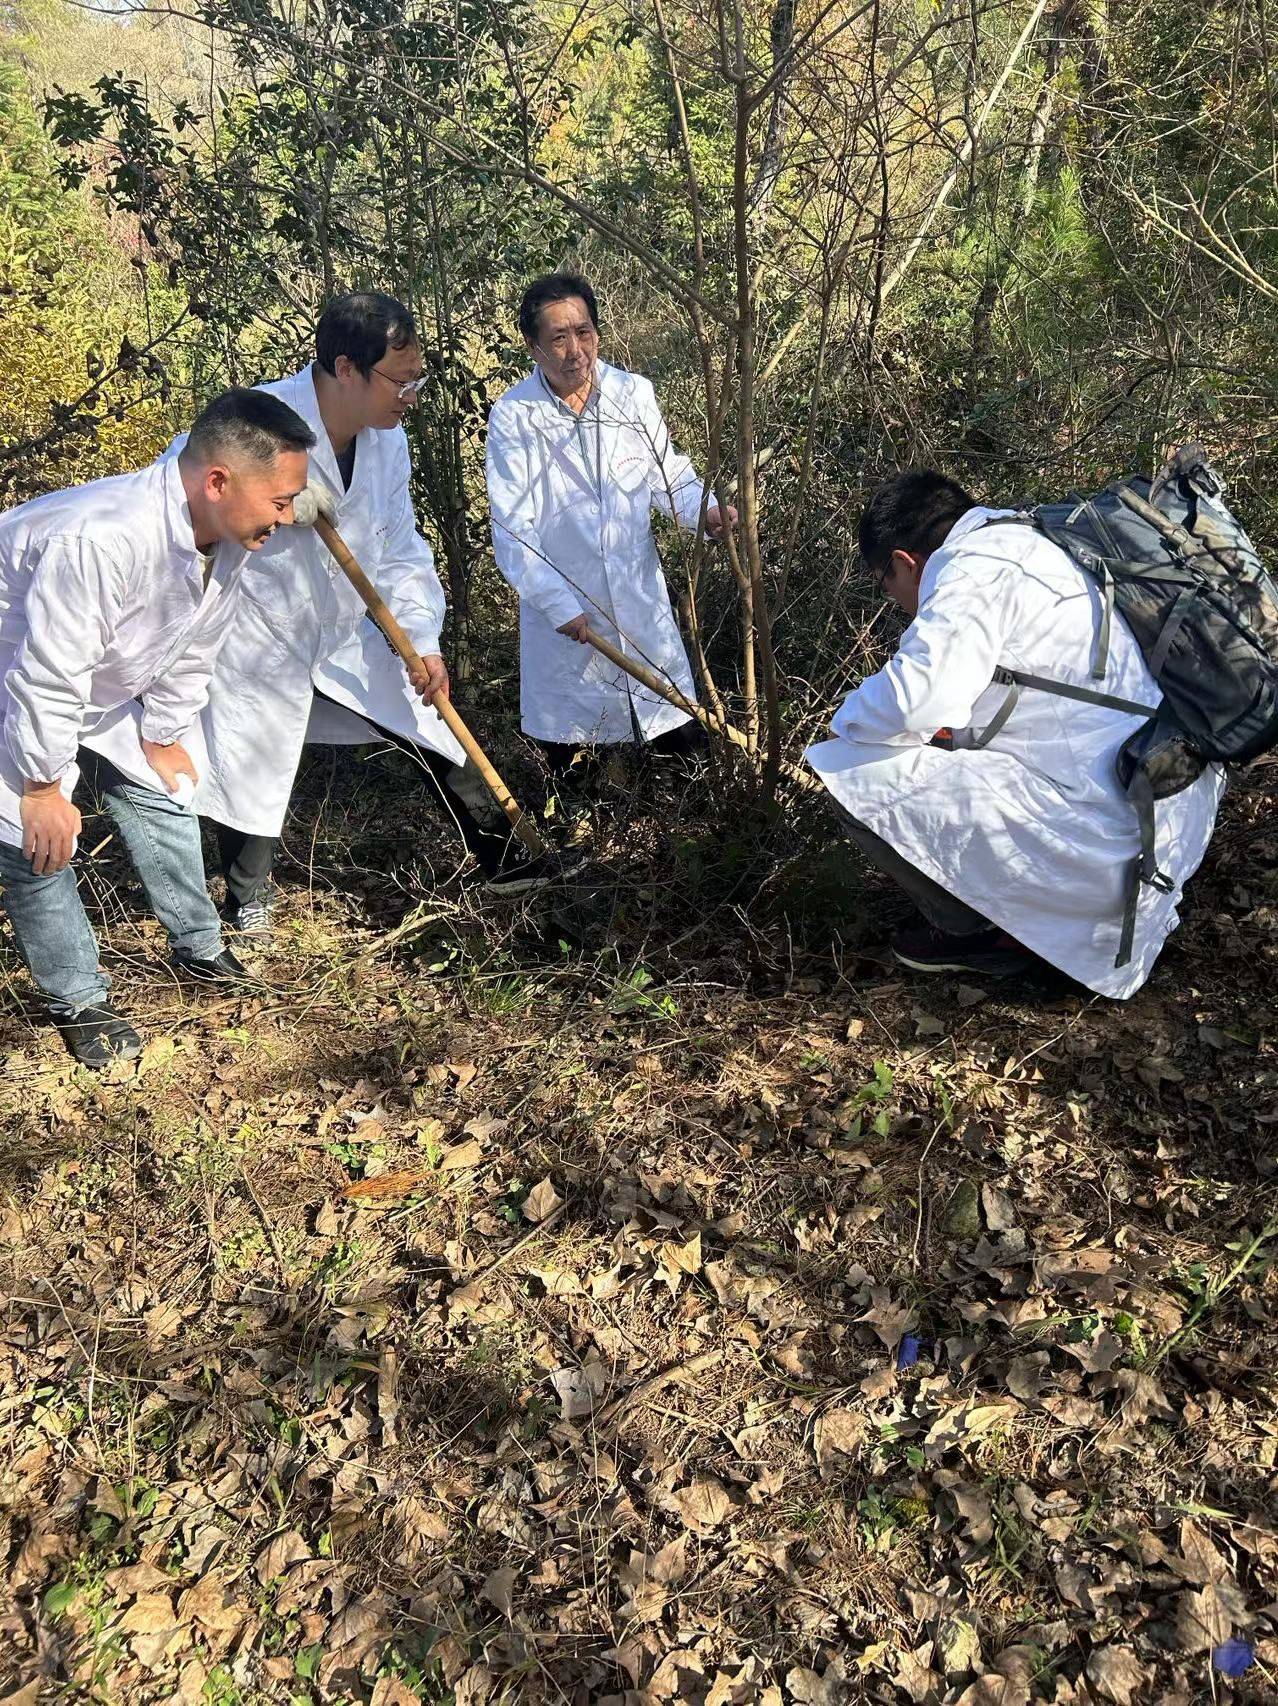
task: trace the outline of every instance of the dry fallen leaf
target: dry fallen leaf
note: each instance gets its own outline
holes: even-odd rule
[[[1092,1374],[1107,1373],[1125,1349],[1124,1343],[1118,1336],[1107,1329],[1102,1329],[1091,1340],[1062,1344],[1061,1349],[1076,1359],[1085,1371]]]
[[[504,1567],[493,1570],[486,1578],[481,1589],[481,1596],[497,1609],[503,1616],[509,1619],[512,1615],[513,1607],[513,1593],[518,1573],[514,1568]]]
[[[150,1593],[138,1597],[123,1615],[119,1626],[122,1631],[129,1634],[150,1634],[175,1627],[177,1620],[173,1602],[169,1595],[161,1593]]]
[[[522,1206],[522,1211],[525,1218],[533,1224],[539,1224],[561,1206],[563,1200],[557,1192],[551,1179],[547,1177],[532,1188]]]
[[[138,1058],[136,1066],[136,1076],[140,1079],[157,1067],[167,1064],[173,1058],[176,1051],[176,1043],[173,1037],[166,1035],[156,1035],[148,1040]]]
[[[618,1567],[618,1580],[630,1593],[627,1616],[641,1623],[655,1621],[661,1614],[670,1596],[667,1590],[681,1581],[686,1573],[689,1535],[686,1531],[655,1553],[630,1552],[628,1561]]]
[[[934,1461],[963,1440],[988,1432],[1010,1420],[1018,1411],[1019,1405],[1012,1401],[984,1404],[973,1402],[959,1405],[942,1413],[924,1438],[924,1450],[929,1459]]]
[[[482,1147],[476,1139],[470,1138],[445,1150],[439,1159],[438,1166],[439,1170],[444,1172],[465,1170],[478,1165],[482,1159]]]
[[[908,1304],[894,1302],[887,1287],[875,1287],[871,1288],[871,1305],[860,1318],[872,1326],[886,1349],[890,1351],[895,1349],[912,1318],[913,1310]]]
[[[0,1706],[39,1706],[42,1684],[38,1681],[34,1681],[21,1687],[16,1691],[5,1696],[0,1701]]]
[[[785,1683],[791,1699],[802,1706],[840,1706],[847,1698],[846,1675],[842,1661],[836,1656],[829,1663],[823,1673],[804,1667],[794,1667],[786,1674]]]
[[[392,1674],[384,1674],[379,1676],[371,1694],[369,1706],[420,1706],[421,1696],[405,1684],[402,1679]]]
[[[593,1362],[581,1367],[568,1366],[555,1371],[550,1378],[560,1402],[563,1416],[567,1420],[580,1419],[591,1414],[607,1387],[607,1371],[601,1363]]]
[[[697,1274],[702,1264],[702,1249],[701,1236],[698,1232],[686,1242],[670,1241],[662,1246],[658,1255],[660,1275],[670,1287],[672,1293],[677,1292],[684,1276]]]
[[[706,1478],[695,1481],[688,1487],[670,1495],[666,1501],[666,1507],[696,1533],[701,1534],[710,1532],[724,1521],[733,1509],[732,1500],[722,1485],[714,1479]]]
[[[178,1617],[181,1622],[195,1621],[212,1634],[224,1634],[238,1629],[246,1619],[247,1611],[236,1603],[230,1590],[220,1577],[211,1573],[183,1593],[178,1604]]]
[[[869,1423],[866,1417],[846,1408],[833,1408],[819,1414],[813,1429],[813,1442],[821,1478],[828,1479],[840,1469],[839,1456],[855,1456],[860,1450],[869,1432]]]
[[[965,1618],[953,1617],[942,1621],[936,1636],[936,1655],[947,1677],[981,1669],[982,1665],[981,1643],[975,1625]]]
[[[1114,1643],[1095,1649],[1089,1657],[1086,1666],[1086,1675],[1101,1697],[1117,1706],[1138,1706],[1149,1697],[1147,1691],[1153,1675],[1152,1668],[1141,1663],[1132,1648]]]
[[[1184,1590],[1177,1596],[1175,1619],[1177,1639],[1184,1652],[1195,1653],[1222,1644],[1232,1636],[1235,1625],[1245,1626],[1250,1620],[1246,1598],[1234,1581],[1225,1580],[1217,1582],[1209,1582],[1200,1590]]]
[[[265,1585],[278,1578],[282,1578],[293,1564],[311,1558],[311,1552],[306,1542],[296,1530],[288,1530],[272,1539],[258,1555],[255,1565],[255,1571],[260,1582]]]

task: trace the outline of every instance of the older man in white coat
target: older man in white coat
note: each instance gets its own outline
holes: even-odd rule
[[[228,895],[224,914],[230,927],[248,936],[269,930],[270,875],[304,742],[347,744],[390,742],[414,756],[426,787],[490,878],[499,874],[511,843],[505,827],[494,833],[480,821],[488,799],[431,701],[450,690],[439,638],[446,605],[429,546],[418,532],[409,489],[410,460],[403,421],[424,381],[421,352],[409,309],[383,293],[359,291],[329,303],[317,327],[315,364],[261,389],[296,411],[315,432],[309,477],[325,486],[335,502],[335,524],[410,636],[424,660],[424,673],[412,680],[369,620],[362,602],[313,531],[296,527],[277,534],[246,573],[238,617],[219,657],[203,726],[209,767],[195,804],[217,826]],[[507,865],[514,882],[518,859]]]
[[[496,563],[520,599],[522,729],[543,747],[553,772],[563,778],[585,748],[640,740],[656,751],[688,753],[704,739],[699,723],[610,664],[584,643],[591,628],[661,675],[692,700],[696,691],[652,535],[653,508],[694,530],[705,507],[705,531],[719,536],[724,521],[687,458],[675,450],[649,380],[600,361],[597,300],[588,281],[573,274],[551,274],[532,282],[520,303],[519,326],[535,365],[533,373],[505,393],[492,408],[488,424],[486,469]]]
[[[138,1034],[106,1004],[108,986],[70,864],[82,821],[72,798],[83,757],[169,936],[175,963],[198,978],[241,981],[248,975],[222,943],[218,918],[205,886],[198,820],[179,797],[199,780],[185,743],[206,699],[213,661],[233,615],[245,553],[260,550],[305,482],[310,430],[283,403],[240,389],[217,398],[196,421],[180,458],[34,500],[0,518],[0,881],[3,903],[23,956],[73,1054],[90,1067],[139,1052]],[[80,749],[90,741],[119,756],[119,766]]]
[[[862,557],[884,592],[913,618],[892,661],[848,695],[831,724],[835,738],[810,749],[806,758],[843,810],[851,839],[910,895],[928,922],[895,938],[895,957],[914,970],[1007,975],[1027,966],[1035,955],[1098,993],[1125,999],[1143,984],[1176,920],[1183,885],[1198,867],[1211,837],[1224,779],[1218,766],[1156,807],[1157,862],[1167,887],[1142,889],[1129,958],[1123,940],[1133,864],[1141,848],[1137,815],[1118,782],[1117,752],[1145,716],[1026,688],[1005,722],[997,723],[1008,689],[995,683],[995,669],[1013,670],[1080,688],[1097,688],[1089,673],[1103,608],[1098,585],[1057,546],[1007,512],[979,506],[959,485],[937,473],[915,469],[900,476],[872,497],[859,526]],[[1138,706],[1158,707],[1162,696],[1125,620],[1114,612],[1104,692]],[[998,724],[987,745],[964,746],[969,730],[983,737]]]

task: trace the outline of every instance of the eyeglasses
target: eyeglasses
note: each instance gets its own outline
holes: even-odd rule
[[[888,590],[889,583],[894,582],[900,569],[894,557],[890,556],[881,568],[870,567],[869,571],[872,584],[876,591],[887,596],[891,596]]]
[[[392,384],[396,386],[396,395],[398,400],[415,399],[428,380],[424,374],[415,379],[405,382],[400,381],[375,365],[371,371],[386,379]]]

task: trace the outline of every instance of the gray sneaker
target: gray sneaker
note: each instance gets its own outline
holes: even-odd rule
[[[222,910],[223,921],[230,932],[240,936],[266,936],[271,934],[273,927],[273,905],[263,900],[258,899],[243,903],[228,901]]]

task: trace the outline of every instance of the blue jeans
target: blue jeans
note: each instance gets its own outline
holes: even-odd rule
[[[143,884],[152,910],[167,930],[172,951],[183,958],[206,959],[222,949],[220,922],[205,885],[199,818],[164,793],[128,781],[105,760],[82,750],[80,756],[84,778],[98,790]],[[105,1000],[110,982],[100,967],[97,943],[82,904],[72,866],[51,875],[36,875],[20,849],[0,843],[0,898],[25,963],[54,1017],[65,1017]]]

